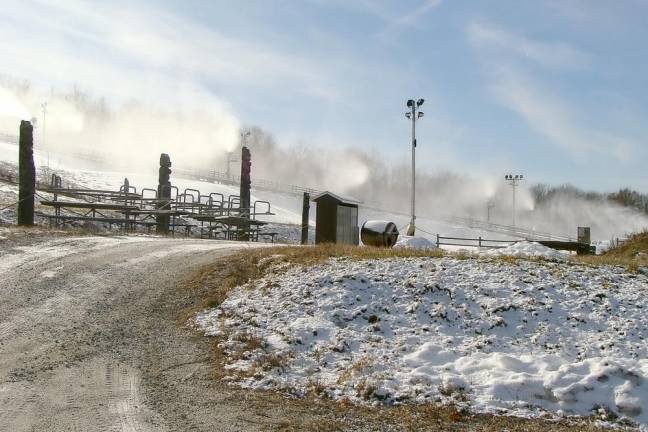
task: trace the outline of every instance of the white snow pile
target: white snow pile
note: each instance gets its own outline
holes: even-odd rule
[[[550,260],[564,260],[570,255],[534,242],[525,242],[518,242],[504,248],[491,249],[481,252],[482,255],[489,256],[508,256],[530,258],[528,257],[538,258],[542,258]]]
[[[397,242],[393,247],[399,249],[401,248],[406,249],[413,249],[428,250],[437,249],[437,247],[434,243],[427,239],[423,237],[407,236],[399,236]]]
[[[316,388],[333,398],[363,403],[451,402],[465,405],[476,411],[531,416],[552,412],[561,416],[594,414],[609,420],[619,416],[648,428],[648,277],[627,273],[619,267],[585,267],[563,262],[539,262],[524,260],[516,264],[487,260],[444,257],[355,261],[341,258],[307,268],[293,267],[233,290],[220,306],[197,315],[195,324],[208,335],[219,336],[231,382],[248,388],[285,389],[300,394]]]

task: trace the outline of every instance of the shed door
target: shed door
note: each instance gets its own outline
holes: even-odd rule
[[[358,209],[350,206],[338,205],[337,210],[337,221],[336,242],[339,243],[357,245],[358,243]]]

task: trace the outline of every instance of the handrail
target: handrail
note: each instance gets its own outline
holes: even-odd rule
[[[262,200],[258,200],[254,202],[253,207],[253,213],[252,218],[256,220],[257,210],[257,204],[267,204],[267,209],[265,213],[260,213],[268,215],[271,214],[271,206],[270,202]]]

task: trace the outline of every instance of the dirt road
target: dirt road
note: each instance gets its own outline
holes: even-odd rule
[[[264,408],[247,406],[242,392],[228,389],[209,378],[209,350],[202,338],[192,337],[191,332],[174,323],[184,302],[178,295],[177,283],[201,265],[247,245],[239,243],[140,237],[63,237],[32,242],[26,245],[0,243],[0,431],[116,431],[255,430],[282,416],[274,407],[269,415]]]

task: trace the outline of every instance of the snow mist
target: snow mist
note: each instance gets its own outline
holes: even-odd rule
[[[161,108],[134,101],[127,102],[113,108],[103,99],[94,99],[76,89],[68,93],[54,93],[44,97],[26,85],[4,84],[0,89],[0,133],[17,134],[17,125],[20,119],[30,120],[35,118],[35,134],[37,150],[51,153],[52,163],[66,157],[66,165],[70,164],[69,156],[78,157],[78,162],[84,165],[88,160],[96,162],[95,168],[118,170],[147,170],[156,168],[159,154],[163,152],[171,154],[174,165],[207,169],[213,168],[214,163],[226,152],[234,149],[239,141],[239,122],[226,106],[216,98],[189,90],[180,103]],[[44,119],[41,102],[47,100],[46,115]]]

